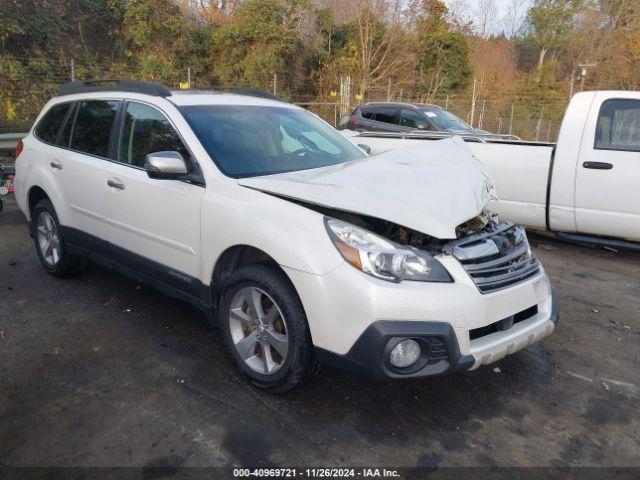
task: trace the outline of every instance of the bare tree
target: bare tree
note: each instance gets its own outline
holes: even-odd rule
[[[371,85],[375,84],[392,76],[399,70],[407,67],[407,33],[402,27],[402,3],[398,0],[391,1],[379,0],[360,0],[364,5],[357,20],[358,32],[359,76],[360,94],[364,96]]]
[[[496,26],[497,12],[497,8],[495,0],[478,0],[478,7],[475,12],[477,33],[483,38],[488,38],[494,31]]]
[[[640,6],[637,0],[602,0],[598,2],[587,3],[579,13],[571,50],[568,54],[572,63],[572,78],[578,65],[589,64],[593,66],[589,75],[596,79],[600,80],[600,84],[608,88],[637,88],[640,77],[640,57],[637,53],[637,46],[640,42]]]
[[[467,0],[452,0],[447,3],[447,6],[449,11],[448,16],[452,24],[452,25],[461,26],[466,25],[472,22],[472,11]]]
[[[508,38],[514,38],[522,29],[527,12],[528,2],[527,0],[511,0],[502,19],[504,35]]]

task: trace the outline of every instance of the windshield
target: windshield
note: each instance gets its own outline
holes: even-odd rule
[[[437,126],[439,130],[452,131],[461,131],[468,132],[472,131],[472,128],[452,113],[442,109],[436,108],[421,108],[420,110]]]
[[[295,108],[254,106],[210,105],[208,106],[187,106],[180,109],[204,147],[224,174],[234,178],[258,176],[310,169],[334,165],[365,157],[364,153],[335,129],[308,111]]]

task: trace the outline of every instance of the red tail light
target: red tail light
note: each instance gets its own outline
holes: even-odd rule
[[[15,152],[15,159],[17,159],[22,152],[24,148],[24,146],[22,140],[20,140],[17,145]]]
[[[351,125],[357,125],[358,123],[356,118],[351,118],[351,122],[350,120]]]

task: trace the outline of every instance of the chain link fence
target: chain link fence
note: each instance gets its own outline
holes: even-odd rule
[[[568,104],[568,99],[552,101],[542,101],[536,98],[524,95],[512,96],[504,96],[497,92],[491,97],[476,95],[475,100],[472,92],[464,93],[455,92],[440,94],[432,99],[427,99],[422,95],[401,89],[394,89],[392,84],[386,87],[370,88],[366,101],[384,101],[418,103],[426,103],[438,106],[453,113],[472,127],[493,133],[519,136],[522,140],[556,142],[562,120]]]
[[[0,57],[0,133],[20,133],[28,130],[45,103],[56,94],[60,86],[72,79],[83,80],[102,78],[124,78],[155,81],[171,88],[189,87],[193,88],[204,87],[213,83],[207,78],[200,78],[189,70],[175,71],[170,74],[149,76],[122,64],[102,65],[83,65],[70,60],[66,62]],[[428,102],[449,110],[473,127],[495,133],[515,135],[525,140],[556,141],[567,101],[541,102],[532,98],[503,98],[497,94],[491,98],[451,92],[440,95]],[[348,77],[337,78],[333,81],[317,82],[309,78],[301,78],[295,75],[270,74],[252,80],[251,85],[272,92],[317,114],[335,126],[342,116],[351,112],[357,105],[366,101],[397,101],[423,103],[426,99],[406,88],[397,88],[392,82],[382,87],[370,87],[364,97],[358,94]]]

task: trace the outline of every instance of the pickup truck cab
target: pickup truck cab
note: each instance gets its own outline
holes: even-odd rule
[[[486,207],[492,195],[492,182],[459,138],[370,157],[316,115],[266,94],[249,91],[172,91],[154,84],[121,80],[115,83],[79,82],[68,84],[48,103],[17,150],[15,188],[17,202],[30,223],[35,246],[45,271],[58,277],[78,273],[87,258],[145,282],[202,310],[217,327],[240,370],[258,387],[278,393],[290,389],[314,372],[319,362],[385,378],[415,378],[477,368],[538,341],[553,331],[557,315],[555,296],[546,273],[531,251],[523,228],[499,221]]]
[[[498,199],[496,209],[500,217],[534,229],[549,230],[566,240],[626,247],[636,249],[638,245],[630,242],[640,242],[640,197],[637,193],[640,182],[640,92],[620,91],[579,92],[572,99],[564,116],[557,143],[528,142],[467,138],[467,145],[486,168],[494,181]],[[374,154],[411,146],[434,137],[419,135],[365,134],[349,137],[354,143],[367,145]]]

